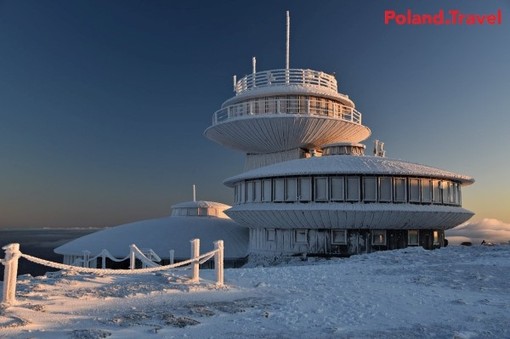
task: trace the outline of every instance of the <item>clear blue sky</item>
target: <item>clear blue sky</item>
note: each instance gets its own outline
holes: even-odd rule
[[[291,10],[291,68],[310,68],[336,74],[340,91],[352,97],[373,135],[366,143],[369,150],[374,139],[384,140],[388,156],[426,164],[473,176],[478,182],[464,190],[464,206],[476,212],[475,219],[488,217],[510,222],[508,171],[510,167],[510,2],[504,1],[220,1],[0,1],[0,227],[34,226],[105,226],[169,214],[171,204],[191,199],[191,184],[198,186],[198,198],[232,203],[232,192],[221,183],[224,179],[242,171],[243,155],[221,147],[203,137],[202,132],[210,124],[212,113],[232,94],[232,74],[242,76],[251,71],[251,57],[256,55],[258,70],[284,68],[285,10]],[[384,24],[384,10],[404,11],[408,8],[419,13],[433,13],[441,9],[456,9],[468,13],[485,14],[502,10],[504,24],[493,26],[400,26]]]

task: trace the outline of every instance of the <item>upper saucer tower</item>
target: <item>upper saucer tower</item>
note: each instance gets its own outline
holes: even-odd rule
[[[219,110],[213,114],[212,125],[203,133],[210,139],[224,146],[238,150],[259,157],[258,166],[254,164],[248,167],[256,167],[292,158],[304,157],[306,153],[321,152],[323,146],[335,143],[357,144],[370,136],[370,129],[362,124],[362,114],[355,109],[355,103],[346,95],[338,92],[338,85],[334,76],[323,72],[307,69],[289,69],[289,16],[287,11],[287,23],[286,68],[257,72],[255,60],[253,58],[253,72],[238,80],[234,76],[234,88],[235,96],[225,101]],[[288,155],[272,155],[273,162],[266,155],[264,161],[260,161],[260,156],[283,152]],[[289,152],[295,154],[290,157]]]

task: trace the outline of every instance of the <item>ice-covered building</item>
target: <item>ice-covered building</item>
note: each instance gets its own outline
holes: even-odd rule
[[[403,248],[409,246],[422,246],[428,249],[445,246],[444,230],[452,228],[469,219],[474,214],[462,207],[461,188],[474,182],[471,177],[422,165],[386,158],[381,143],[376,143],[375,156],[365,156],[365,146],[359,143],[371,136],[371,130],[362,124],[362,116],[349,96],[338,92],[335,76],[320,71],[289,68],[288,39],[286,69],[258,71],[254,60],[252,73],[238,80],[234,78],[234,96],[223,103],[220,109],[213,114],[212,125],[204,131],[206,137],[226,147],[246,153],[245,172],[226,180],[225,184],[234,189],[234,206],[225,212],[234,220],[249,229],[250,252],[257,254],[295,254],[346,255],[377,250]]]
[[[100,254],[103,249],[108,250],[115,258],[123,258],[128,256],[130,244],[136,244],[138,248],[146,250],[150,249],[166,262],[170,260],[170,250],[173,250],[174,260],[179,261],[190,259],[190,240],[197,238],[200,240],[202,254],[213,249],[213,241],[223,240],[225,244],[225,267],[238,267],[244,264],[248,249],[248,231],[229,218],[223,212],[231,206],[220,203],[208,201],[190,201],[174,205],[170,216],[159,218],[139,221],[101,230],[69,242],[55,249],[55,253],[63,255],[64,263],[71,264],[83,258],[85,250],[90,258]],[[111,261],[109,267],[114,265]]]

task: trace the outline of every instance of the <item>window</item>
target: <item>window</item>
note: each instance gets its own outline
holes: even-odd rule
[[[376,177],[364,177],[363,180],[363,200],[369,202],[373,202],[377,201],[377,182]]]
[[[419,179],[414,178],[410,178],[409,181],[409,202],[420,202],[420,193],[419,189],[420,183]]]
[[[254,200],[254,183],[253,181],[249,181],[247,182],[246,183],[247,188],[246,199],[247,197],[246,201],[249,202],[253,202]]]
[[[433,190],[433,202],[437,204],[440,204],[442,201],[441,185],[441,181],[439,180],[432,180]]]
[[[295,232],[295,239],[296,243],[307,243],[307,230],[305,229],[297,229]]]
[[[343,201],[344,199],[344,177],[332,177],[331,180],[331,200],[334,201]]]
[[[424,203],[428,203],[432,202],[432,194],[431,181],[428,179],[421,179],[421,201]]]
[[[312,182],[310,177],[301,177],[303,178],[299,178],[299,200],[302,201],[310,201],[312,200],[311,191],[311,182]]]
[[[274,179],[274,201],[276,202],[280,202],[284,201],[284,191],[285,193],[284,186],[284,179],[282,178],[276,178],[278,179]]]
[[[417,230],[408,230],[408,246],[412,246],[419,245],[419,231]]]
[[[360,178],[358,177],[347,177],[347,189],[346,200],[349,201],[359,201],[360,199]]]
[[[209,215],[208,210],[208,208],[202,208],[202,207],[198,209],[198,215],[202,216],[206,216]]]
[[[266,229],[266,237],[267,241],[275,241],[276,236],[275,235],[275,230],[273,229]]]
[[[391,202],[392,200],[392,181],[391,177],[379,177],[379,201],[382,202]]]
[[[407,196],[406,187],[406,179],[404,178],[394,178],[394,201],[397,202],[405,202],[407,201],[406,196]]]
[[[240,202],[239,199],[239,184],[236,184],[234,188],[234,203],[238,204]]]
[[[263,188],[262,195],[262,201],[265,202],[271,202],[272,191],[271,190],[271,179],[264,179],[262,182],[262,190]]]
[[[372,233],[372,245],[380,246],[381,245],[386,245],[386,230],[373,230]]]
[[[440,245],[440,239],[439,232],[437,231],[433,231],[433,245],[438,245],[436,246]]]
[[[297,199],[297,178],[286,178],[285,181],[286,181],[285,186],[286,193],[285,196],[285,201],[296,201]]]
[[[332,241],[332,244],[345,244],[347,243],[346,230],[336,229],[332,229],[332,233],[331,237]]]
[[[254,182],[254,201],[259,202],[261,201],[262,191],[261,186],[261,182],[262,181],[258,180]]]
[[[245,182],[241,182],[239,186],[240,188],[239,193],[240,199],[240,203],[244,203],[246,201],[245,192]]]
[[[441,182],[442,196],[442,200],[443,204],[448,204],[449,202],[449,182],[445,181],[443,181]]]
[[[328,181],[326,177],[318,177],[316,178],[315,179],[315,201],[327,201],[328,199]]]

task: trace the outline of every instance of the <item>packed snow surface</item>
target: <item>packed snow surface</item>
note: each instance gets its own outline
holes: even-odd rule
[[[97,276],[59,272],[40,277],[20,276],[18,284],[17,305],[0,308],[0,337],[9,338],[212,338],[411,338],[429,337],[440,338],[510,338],[510,246],[450,247],[432,251],[415,248],[353,256],[347,259],[312,259],[252,258],[248,268],[225,270],[226,288],[215,288],[214,271],[202,270],[200,284],[190,284],[184,278],[190,271],[173,271],[162,274],[134,276]]]

